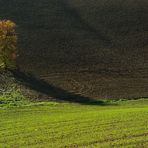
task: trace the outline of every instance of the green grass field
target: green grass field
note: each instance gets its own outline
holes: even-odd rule
[[[96,147],[98,148],[102,147],[104,148],[108,147],[139,148],[148,148],[148,100],[146,99],[139,99],[141,100],[121,101],[104,101],[104,105],[83,105],[72,103],[61,103],[51,102],[30,104],[27,106],[17,107],[13,107],[5,109],[4,107],[0,108],[0,148],[49,148],[70,147],[68,148],[77,147],[88,147],[92,148]]]

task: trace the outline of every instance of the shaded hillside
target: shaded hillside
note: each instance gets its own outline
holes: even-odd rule
[[[20,53],[19,63],[22,68],[28,71],[31,71],[35,73],[42,74],[53,71],[53,72],[58,71],[58,72],[68,70],[73,71],[80,70],[84,70],[96,72],[99,72],[103,70],[110,71],[135,71],[137,70],[147,72],[148,66],[148,23],[148,0],[32,0],[28,1],[24,0],[0,0],[0,19],[10,19],[16,22],[18,26]]]

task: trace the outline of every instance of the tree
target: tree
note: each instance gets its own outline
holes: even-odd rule
[[[17,37],[15,29],[16,28],[16,24],[13,22],[9,20],[0,20],[0,68],[9,69],[15,69],[16,67],[16,63],[17,47]]]

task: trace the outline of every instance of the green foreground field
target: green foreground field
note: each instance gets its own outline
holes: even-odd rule
[[[148,99],[139,99],[141,100],[121,101],[104,101],[104,104],[97,105],[83,105],[71,103],[55,103],[55,102],[31,104],[27,106],[22,107],[8,108],[0,108],[0,148],[31,148],[29,147],[38,148],[47,148],[70,147],[98,147],[117,147],[146,148],[148,147]]]

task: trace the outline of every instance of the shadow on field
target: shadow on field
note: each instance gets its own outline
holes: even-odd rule
[[[21,84],[27,87],[32,90],[34,90],[50,97],[57,100],[57,101],[61,101],[61,100],[75,103],[79,103],[85,105],[107,105],[109,104],[102,101],[93,99],[94,98],[85,97],[79,94],[76,94],[72,92],[68,92],[68,91],[58,87],[52,85],[45,81],[46,80],[40,79],[28,73],[25,73],[21,71],[16,70],[18,71],[11,71],[16,79],[17,81],[21,82]]]
[[[99,39],[107,43],[110,43],[110,39],[100,30],[98,30],[90,25],[89,23],[84,20],[76,9],[69,4],[67,0],[61,0],[57,3],[59,3],[63,9],[66,15],[70,17],[68,18],[73,18],[77,24],[79,24],[82,28],[83,29],[86,31],[89,31],[87,32],[91,33]]]

